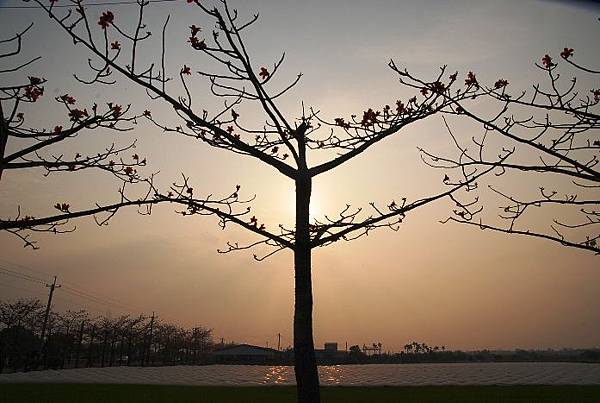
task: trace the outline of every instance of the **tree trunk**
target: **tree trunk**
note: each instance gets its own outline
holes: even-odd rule
[[[311,179],[307,172],[299,175],[296,181],[296,226],[294,260],[295,268],[295,300],[294,323],[294,364],[298,398],[298,403],[320,403],[318,374],[314,349],[312,319],[313,298],[312,293],[311,268],[311,252],[309,226],[309,211],[311,192]]]
[[[1,180],[4,167],[5,163],[4,162],[4,158],[8,137],[9,132],[7,124],[5,121],[2,105],[0,103],[0,180]]]
[[[88,354],[86,367],[87,366],[88,368],[93,366],[93,346],[95,335],[96,326],[95,323],[92,327],[90,334],[90,338],[88,348]]]

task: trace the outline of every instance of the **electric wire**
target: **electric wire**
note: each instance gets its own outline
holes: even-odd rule
[[[95,303],[115,308],[124,309],[132,313],[137,310],[131,307],[106,298],[100,297],[90,293],[71,286],[63,285],[64,291],[79,298],[83,298]],[[4,267],[0,265],[0,274],[37,284],[46,285],[46,281],[40,278],[17,272]]]

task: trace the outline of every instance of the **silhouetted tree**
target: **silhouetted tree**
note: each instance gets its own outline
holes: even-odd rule
[[[147,162],[135,154],[133,158],[121,157],[123,153],[130,151],[135,147],[135,141],[126,146],[117,146],[114,142],[102,150],[86,150],[71,157],[64,155],[59,146],[77,137],[87,131],[103,128],[121,132],[130,130],[137,116],[128,116],[130,107],[111,103],[101,106],[94,104],[87,107],[79,106],[73,96],[66,94],[56,97],[55,101],[64,106],[65,116],[56,118],[45,127],[30,127],[28,115],[34,115],[40,108],[49,106],[44,101],[44,91],[46,79],[27,75],[23,72],[41,57],[35,57],[21,63],[17,62],[22,50],[24,36],[32,28],[32,24],[9,39],[0,40],[0,158],[0,182],[4,171],[32,169],[42,169],[44,176],[54,172],[72,172],[92,168],[102,170],[111,174],[123,184],[136,182],[140,179],[136,169]],[[25,242],[25,246],[36,248],[35,241],[31,240],[26,231],[33,228],[27,223],[35,217],[23,213],[19,204],[15,216],[0,220],[13,222],[13,226],[2,226],[5,230],[19,237]],[[60,219],[49,219],[41,226],[35,225],[35,231],[60,232],[68,232],[73,229],[64,227],[65,221]],[[57,203],[54,207],[62,213],[68,213],[71,209],[68,203]],[[42,222],[41,217],[37,217],[38,222]]]
[[[220,71],[198,71],[185,64],[175,73],[181,85],[175,86],[165,68],[167,18],[162,28],[160,59],[142,66],[139,57],[142,44],[151,37],[143,19],[147,1],[139,0],[139,18],[128,27],[111,10],[91,15],[80,0],[71,0],[74,10],[59,12],[50,2],[34,0],[76,43],[84,47],[95,57],[90,63],[91,77],[80,81],[91,85],[114,84],[114,73],[172,108],[182,123],[174,127],[146,110],[141,114],[164,132],[188,137],[212,147],[249,157],[269,166],[296,185],[295,227],[267,228],[247,207],[250,200],[240,199],[238,186],[231,194],[220,199],[197,198],[198,190],[192,187],[187,176],[167,189],[158,189],[151,177],[143,182],[149,187],[145,197],[128,198],[123,189],[118,203],[79,211],[66,210],[54,217],[29,220],[25,228],[19,223],[3,221],[0,228],[33,230],[49,223],[102,212],[109,213],[103,224],[122,207],[131,206],[145,207],[142,213],[149,214],[154,204],[167,203],[180,206],[182,215],[215,215],[223,229],[232,222],[258,235],[259,240],[247,245],[228,243],[224,253],[265,245],[274,248],[271,252],[254,258],[261,260],[285,249],[293,251],[295,278],[294,338],[295,368],[299,402],[319,402],[319,382],[314,351],[312,313],[313,305],[311,265],[312,250],[342,240],[353,240],[381,227],[396,230],[410,211],[448,197],[457,200],[459,190],[473,190],[478,178],[494,167],[465,171],[442,191],[423,198],[390,201],[381,205],[370,203],[370,211],[344,206],[338,216],[311,221],[309,216],[313,179],[346,163],[408,126],[435,114],[472,95],[470,91],[453,91],[457,80],[456,75],[446,78],[444,68],[418,95],[406,100],[393,100],[380,108],[368,107],[358,116],[329,118],[314,110],[302,108],[296,118],[285,116],[277,102],[301,79],[301,73],[290,83],[276,85],[276,78],[284,60],[284,55],[270,67],[255,64],[247,50],[241,33],[258,20],[258,14],[245,21],[222,0],[214,7],[198,1],[189,1],[189,7],[212,20],[213,30],[205,35],[203,29],[211,31],[211,23],[204,27],[191,26],[188,41],[192,52],[211,61]],[[208,80],[212,95],[223,101],[223,108],[213,111],[193,106],[194,94],[190,89],[192,75]],[[257,127],[241,118],[238,107],[241,103],[254,105],[262,112],[266,123]],[[318,155],[325,162],[309,165],[308,153]]]
[[[40,326],[43,315],[43,306],[38,300],[28,299],[22,299],[12,302],[0,301],[0,374],[6,366],[16,370],[23,368],[27,369],[32,366],[40,346],[40,338],[36,334],[36,329]]]
[[[70,368],[84,366],[140,365],[144,359],[159,365],[169,365],[177,363],[207,363],[206,353],[213,349],[212,331],[202,326],[186,329],[156,318],[156,333],[151,350],[147,338],[150,326],[150,318],[142,315],[134,317],[123,315],[116,318],[102,317],[93,318],[86,310],[62,312],[52,312],[49,321],[47,340],[45,344],[41,363],[43,367],[60,368]],[[41,329],[44,315],[44,305],[38,300],[19,299],[15,301],[0,301],[0,374],[6,366],[14,371],[34,369],[40,365],[39,358]]]
[[[529,91],[511,91],[508,80],[500,78],[492,85],[484,85],[477,80],[476,74],[469,72],[464,82],[465,92],[471,94],[470,98],[456,99],[449,93],[441,93],[453,111],[471,120],[483,128],[482,136],[473,136],[470,142],[453,133],[448,122],[446,126],[457,150],[456,156],[441,155],[421,150],[424,161],[433,167],[462,172],[466,170],[484,167],[493,167],[498,180],[488,185],[488,190],[500,200],[498,220],[488,217],[484,220],[484,204],[489,208],[493,203],[487,195],[477,196],[469,203],[459,201],[453,215],[446,220],[510,234],[517,234],[551,240],[565,246],[600,253],[600,135],[600,90],[597,80],[600,76],[600,71],[574,62],[574,48],[564,48],[558,58],[545,54],[535,65],[545,76],[545,82],[534,84]],[[406,72],[397,69],[404,83],[415,88],[432,89],[430,84]],[[501,182],[505,175],[511,180],[517,171],[522,177],[519,183],[530,183],[529,188]],[[475,106],[482,103],[491,107],[486,114]],[[566,80],[565,74],[579,75]],[[546,217],[542,225],[539,217]]]

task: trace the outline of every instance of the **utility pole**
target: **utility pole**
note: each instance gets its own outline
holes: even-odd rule
[[[278,345],[277,350],[280,351],[281,349],[281,335],[282,334],[278,333]]]
[[[42,330],[41,337],[42,348],[45,343],[45,337],[51,306],[54,290],[62,286],[56,284],[58,278],[54,275],[54,279],[52,284],[46,284],[46,287],[50,288],[45,314]]]

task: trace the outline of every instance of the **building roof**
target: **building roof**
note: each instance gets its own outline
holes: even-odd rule
[[[240,345],[229,346],[219,349],[214,352],[215,355],[272,355],[278,353],[278,351],[274,349],[263,347],[247,344],[238,344]]]

